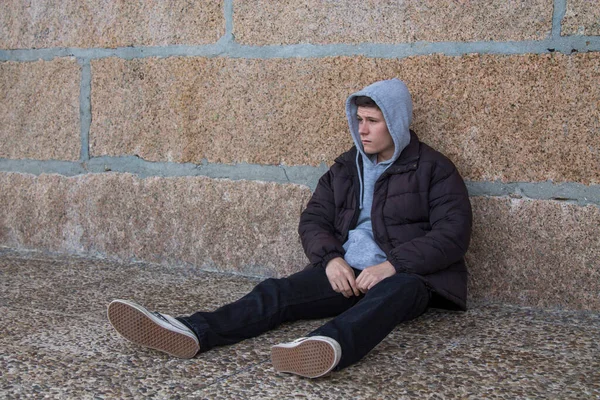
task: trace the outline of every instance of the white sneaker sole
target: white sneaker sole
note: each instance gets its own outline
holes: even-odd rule
[[[119,334],[128,340],[137,344],[161,351],[179,358],[191,358],[195,356],[200,349],[198,341],[194,334],[181,331],[177,328],[153,315],[144,308],[132,302],[121,300],[113,300],[108,307],[108,318],[111,324]]]
[[[276,345],[272,347],[271,356],[273,366],[277,371],[290,373],[309,378],[316,378],[324,375],[328,373],[338,364],[341,357],[341,349],[338,343],[332,339],[319,336],[308,337],[294,342]]]

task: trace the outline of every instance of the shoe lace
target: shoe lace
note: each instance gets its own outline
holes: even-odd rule
[[[168,323],[170,323],[170,321],[160,313],[158,312],[152,311],[151,314],[155,316]]]

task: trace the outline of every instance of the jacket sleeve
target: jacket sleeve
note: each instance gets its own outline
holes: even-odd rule
[[[315,266],[320,266],[325,267],[330,260],[337,257],[343,257],[345,252],[343,248],[342,244],[335,234],[334,222],[335,218],[335,205],[333,189],[331,184],[332,178],[332,171],[330,170],[321,177],[314,193],[301,215],[298,230],[305,253],[310,261]]]
[[[472,222],[472,212],[467,189],[462,178],[452,163],[448,161],[450,168],[444,168],[438,165],[432,176],[429,194],[430,220],[431,230],[427,234],[404,243],[392,249],[390,261],[398,272],[405,272],[426,275],[445,269],[462,258],[466,252],[470,241]]]

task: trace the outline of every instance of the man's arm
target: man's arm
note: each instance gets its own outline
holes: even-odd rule
[[[333,191],[331,185],[332,173],[330,169],[328,172],[321,177],[314,193],[301,215],[298,230],[305,253],[312,264],[326,267],[329,261],[338,257],[343,257],[344,253],[343,245],[335,235],[334,221],[335,215],[335,207]]]
[[[299,225],[299,232],[304,250],[311,263],[324,268],[328,279],[334,291],[341,293],[346,297],[360,294],[356,284],[354,272],[343,258],[345,252],[342,244],[335,235],[334,221],[335,217],[335,207],[333,191],[331,184],[332,174],[331,170],[322,176],[314,193],[306,208],[302,213]]]
[[[462,178],[452,163],[448,161],[444,168],[438,166],[432,177],[429,196],[430,216],[431,231],[424,236],[413,239],[392,249],[389,260],[398,272],[405,272],[426,275],[442,270],[461,259],[466,253],[470,240],[472,221],[472,213],[467,189]]]

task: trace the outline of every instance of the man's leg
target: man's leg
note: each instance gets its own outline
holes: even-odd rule
[[[278,279],[268,279],[258,284],[249,294],[234,302],[226,305],[212,312],[198,312],[192,315],[178,318],[195,332],[199,340],[201,353],[216,346],[232,344],[248,338],[254,337],[264,332],[275,328],[284,322],[306,319],[326,318],[338,315],[356,304],[360,298],[354,297],[346,298],[341,294],[333,291],[323,268],[311,268],[299,272],[286,278]]]
[[[321,376],[333,368],[341,369],[359,360],[381,341],[398,323],[415,318],[425,311],[430,299],[430,292],[419,278],[406,274],[397,274],[380,282],[364,296],[346,298],[332,289],[323,269],[315,268],[302,271],[287,278],[266,280],[257,285],[248,295],[213,312],[200,312],[176,320],[168,316],[149,312],[140,306],[113,302],[116,317],[122,322],[114,324],[109,305],[109,319],[121,334],[134,342],[164,351],[180,357],[194,347],[204,352],[216,346],[235,343],[274,328],[283,322],[304,319],[337,317],[298,341],[274,346],[272,356],[275,368],[280,371],[296,373],[303,376],[314,377]],[[199,345],[189,344],[189,336],[199,340]],[[174,347],[173,335],[181,344]],[[119,310],[124,306],[125,312]]]
[[[400,274],[384,279],[367,292],[365,296],[352,307],[316,330],[310,333],[309,336],[324,336],[332,338],[341,345],[341,359],[337,365],[338,370],[354,363],[362,358],[388,335],[394,328],[399,323],[413,319],[425,312],[430,300],[430,293],[423,281],[414,275]]]
[[[286,278],[278,279],[268,279],[260,283],[248,294],[237,301],[224,306],[213,312],[199,312],[186,317],[174,318],[168,315],[148,310],[142,306],[127,300],[115,300],[108,305],[108,317],[114,328],[125,338],[138,344],[165,352],[177,357],[186,358],[192,357],[198,352],[204,352],[216,346],[231,344],[256,336],[285,322],[303,319],[323,318],[338,315],[357,303],[358,298],[346,298],[332,289],[323,268],[314,268],[304,270]]]

